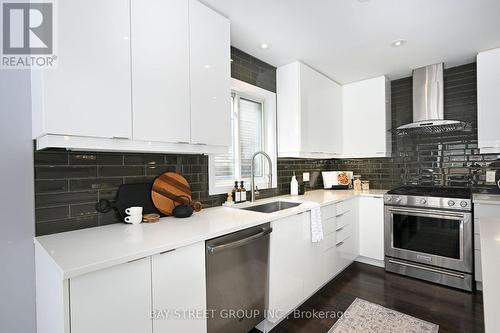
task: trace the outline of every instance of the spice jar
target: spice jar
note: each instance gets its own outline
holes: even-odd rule
[[[369,190],[370,186],[369,188],[369,181],[362,181],[361,183],[361,187],[363,191],[368,190]]]
[[[362,187],[361,182],[361,176],[359,175],[354,175],[353,178],[354,178],[353,185],[355,191],[361,191]]]

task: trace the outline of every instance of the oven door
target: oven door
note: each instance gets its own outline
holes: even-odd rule
[[[389,206],[385,206],[385,256],[407,260],[463,272],[472,273],[473,268],[472,235],[472,217],[470,212],[461,212]]]

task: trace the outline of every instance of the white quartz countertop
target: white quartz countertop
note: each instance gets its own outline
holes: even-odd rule
[[[491,204],[495,204],[500,205],[500,195],[490,194],[473,194],[473,203]]]
[[[255,204],[245,203],[234,207],[243,207],[281,200],[301,202],[299,206],[269,214],[238,209],[233,207],[217,207],[205,209],[186,219],[179,219],[172,217],[162,218],[158,223],[133,225],[121,223],[37,237],[34,244],[52,259],[60,271],[62,279],[72,278],[83,274],[112,266],[216,237],[310,210],[312,201],[321,205],[326,205],[360,196],[372,196],[381,197],[388,191],[384,190],[373,190],[358,192],[351,190],[314,190],[300,196],[293,196],[289,195],[258,200]]]
[[[480,223],[481,262],[482,270],[483,296],[485,316],[485,324],[486,332],[497,332],[500,325],[500,318],[498,315],[500,307],[500,286],[499,288],[500,274],[499,258],[500,256],[500,217],[496,218],[481,218]]]

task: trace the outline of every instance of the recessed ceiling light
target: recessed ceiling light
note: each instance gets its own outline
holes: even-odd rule
[[[263,43],[259,46],[263,49],[268,49],[271,45],[267,43]]]
[[[399,47],[405,44],[406,44],[406,40],[402,39],[397,39],[399,40],[395,40],[389,44],[393,47]]]

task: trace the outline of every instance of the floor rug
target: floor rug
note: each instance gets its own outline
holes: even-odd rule
[[[377,333],[437,333],[439,329],[438,325],[413,317],[391,309],[386,308],[380,305],[369,302],[362,299],[356,298],[343,315],[327,333],[360,333],[364,332]]]

